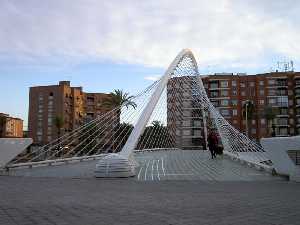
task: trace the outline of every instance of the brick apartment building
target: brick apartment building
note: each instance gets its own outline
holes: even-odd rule
[[[46,144],[58,137],[58,128],[55,126],[54,121],[55,117],[59,117],[63,118],[63,127],[61,130],[61,135],[67,132],[69,132],[77,128],[85,123],[110,110],[101,105],[104,100],[110,97],[110,94],[96,93],[87,93],[83,92],[82,87],[70,87],[70,81],[60,81],[59,85],[43,86],[31,87],[29,97],[29,137],[33,138],[35,144]]]
[[[250,122],[248,122],[248,134],[250,138],[258,141],[263,137],[267,137],[271,136],[271,132],[274,128],[275,136],[291,136],[300,134],[300,72],[274,72],[254,75],[221,73],[202,77],[203,84],[210,100],[219,111],[231,124],[241,132],[246,133],[246,122],[243,116],[243,106],[246,101],[251,101],[254,106],[254,112]],[[177,112],[180,115],[176,121],[168,119],[168,122],[177,125],[177,138],[183,148],[186,146],[192,148],[202,148],[203,142],[199,138],[203,137],[203,118],[198,106],[194,105],[191,94],[194,94],[191,90],[184,88],[176,90],[184,97],[182,102],[176,98],[168,96],[168,115],[171,115],[172,105],[182,106],[182,112]],[[267,120],[266,107],[271,108],[275,117],[273,120],[273,129],[271,126],[271,122]],[[171,89],[176,87],[169,82],[168,93]],[[180,93],[186,89],[185,93]],[[177,82],[178,84],[183,82]]]
[[[0,113],[0,138],[22,138],[23,136],[23,120],[19,118],[15,118],[8,115],[9,114]]]

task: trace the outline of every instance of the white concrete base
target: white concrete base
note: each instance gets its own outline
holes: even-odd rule
[[[268,138],[264,138],[260,141],[263,147],[268,154],[269,157],[272,161],[274,165],[273,165],[277,173],[281,175],[285,175],[290,177],[290,180],[300,182],[300,166],[295,164],[291,159],[288,154],[287,152],[290,150],[300,150],[300,136],[295,136],[291,137],[280,137]]]
[[[32,139],[30,138],[0,138],[0,168],[2,168],[4,167],[12,160],[18,155],[24,151],[31,143],[32,145]]]
[[[120,154],[113,153],[99,160],[97,164],[96,163],[95,177],[100,178],[111,178],[130,177],[135,176],[135,166],[134,162],[132,162],[125,157],[120,155]]]

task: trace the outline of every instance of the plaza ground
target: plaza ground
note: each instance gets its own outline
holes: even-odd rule
[[[268,224],[295,225],[300,223],[300,184],[280,180],[274,181],[251,181],[209,182],[185,180],[177,181],[147,181],[141,182],[134,179],[98,179],[88,178],[84,179],[15,177],[0,176],[0,225],[20,224],[24,225],[35,224],[41,225],[52,224],[103,224],[130,225],[141,224],[184,225],[210,224],[233,225],[237,224],[254,225]]]

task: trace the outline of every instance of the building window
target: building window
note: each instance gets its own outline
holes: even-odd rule
[[[269,81],[268,79],[268,84],[271,85],[275,85],[275,80],[271,79]]]
[[[259,83],[260,86],[264,86],[264,81],[262,80],[260,80]]]
[[[289,102],[288,97],[289,96],[281,96],[277,98],[277,105],[281,107],[288,107]],[[293,106],[293,103],[292,104]]]
[[[201,129],[193,129],[193,136],[198,136],[196,137],[202,136],[202,134]]]
[[[201,121],[199,120],[194,120],[193,122],[193,126],[196,127],[201,127]]]
[[[237,111],[238,110],[234,109],[232,111],[233,116],[237,116]]]
[[[265,92],[264,93],[264,89],[260,89],[259,91],[259,95],[262,96],[264,96]]]
[[[275,105],[276,103],[276,98],[270,98],[269,97],[268,102],[270,105]]]
[[[224,88],[228,87],[228,81],[221,81],[220,84],[221,87]]]
[[[185,127],[189,127],[190,125],[190,121],[188,120],[186,121],[185,119],[183,122],[183,126]]]
[[[228,95],[228,91],[226,90],[221,90],[221,96],[223,97],[227,97]]]
[[[300,99],[298,97],[296,100],[296,105],[300,105]]]
[[[232,86],[237,86],[237,84],[236,80],[232,80]]]
[[[242,96],[246,96],[246,95],[245,91],[242,91],[241,94]]]
[[[259,102],[260,105],[264,105],[264,100],[262,99],[260,99]]]
[[[238,124],[238,122],[235,118],[235,120],[233,120],[233,124]]]
[[[268,91],[268,95],[273,96],[275,95],[275,89],[269,89]]]
[[[210,97],[218,97],[219,96],[218,91],[210,91]]]
[[[236,90],[232,90],[232,95],[235,96],[237,95],[237,91]]]
[[[256,120],[252,120],[252,125],[255,125],[256,124]]]
[[[255,82],[251,81],[253,82],[250,82],[250,87],[254,87],[255,86]]]
[[[288,129],[286,128],[279,128],[279,135],[288,135]]]
[[[210,88],[218,88],[218,81],[213,81],[215,82],[210,82]]]
[[[40,135],[37,136],[37,141],[40,142],[42,142],[42,136]]]
[[[237,106],[238,102],[236,99],[232,99],[231,104],[232,102],[232,106]]]
[[[220,111],[223,116],[229,116],[230,115],[230,111],[227,109],[223,109]]]
[[[228,106],[229,104],[229,100],[225,99],[223,100],[221,100],[221,106]]]
[[[254,128],[251,129],[252,134],[256,134],[256,129]]]
[[[191,133],[191,131],[189,130],[183,130],[183,135],[185,136],[189,136]]]
[[[240,85],[241,88],[244,88],[245,87],[245,83],[243,82],[241,82]]]
[[[260,121],[261,125],[265,125],[266,123],[266,119],[260,119]]]

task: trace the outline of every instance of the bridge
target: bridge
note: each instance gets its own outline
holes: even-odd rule
[[[6,169],[1,174],[16,175],[44,176],[107,177],[134,177],[139,180],[168,180],[172,179],[227,180],[267,180],[278,179],[271,176],[273,169],[272,162],[268,155],[262,147],[234,128],[219,112],[209,100],[202,83],[195,58],[190,50],[184,49],[176,57],[161,78],[121,105],[57,139],[42,147],[32,151],[20,154],[6,165]],[[207,150],[207,129],[215,129],[224,148],[224,156],[211,161]],[[195,141],[202,150],[193,150],[188,147]],[[193,126],[193,134],[186,135],[189,126]],[[197,119],[197,125],[188,123]]]

